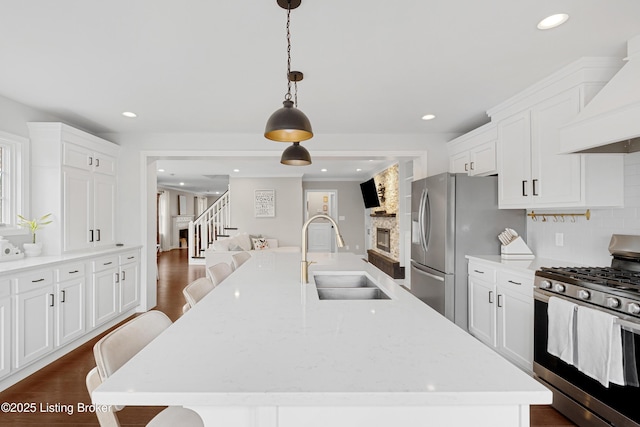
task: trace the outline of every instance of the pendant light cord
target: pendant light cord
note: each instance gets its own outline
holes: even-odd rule
[[[285,100],[291,100],[292,97],[291,92],[291,82],[289,78],[290,73],[291,69],[291,44],[290,23],[291,1],[288,1],[287,14],[286,32],[287,44],[287,93],[285,96]]]

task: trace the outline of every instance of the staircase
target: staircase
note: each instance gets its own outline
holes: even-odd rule
[[[229,226],[230,222],[230,199],[229,190],[219,198],[197,218],[189,223],[188,246],[190,252],[189,259],[189,264],[204,264],[204,252],[213,242],[219,238],[228,236],[227,231],[236,229]]]

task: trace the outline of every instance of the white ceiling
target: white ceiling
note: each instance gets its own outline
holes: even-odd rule
[[[292,68],[303,71],[306,77],[299,85],[299,108],[309,116],[316,134],[403,134],[464,133],[488,121],[485,111],[583,55],[624,57],[627,40],[640,32],[640,0],[543,0],[529,1],[495,0],[406,1],[370,0],[303,0],[301,7],[292,11]],[[0,94],[54,115],[68,123],[95,133],[240,133],[261,135],[268,116],[280,106],[286,90],[286,12],[272,0],[222,1],[208,0],[120,0],[104,1],[60,0],[0,1]],[[535,29],[538,20],[559,11],[571,15],[566,25],[545,32]],[[419,119],[425,113],[437,114],[437,119],[427,122]],[[120,116],[123,111],[137,112],[136,120]]]

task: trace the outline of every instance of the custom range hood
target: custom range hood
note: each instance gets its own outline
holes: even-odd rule
[[[572,121],[560,128],[560,153],[627,153],[640,151],[640,35],[628,40],[627,47],[628,55],[627,62],[620,70],[595,96]]]

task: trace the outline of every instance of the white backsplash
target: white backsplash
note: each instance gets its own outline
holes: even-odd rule
[[[550,217],[546,222],[537,221],[527,220],[527,243],[537,257],[553,259],[576,263],[594,266],[608,266],[612,262],[608,250],[608,245],[612,234],[627,234],[640,235],[640,152],[625,155],[625,208],[601,209],[591,209],[591,219],[587,220],[583,217],[576,217],[573,223],[570,217],[565,217],[565,222],[555,221]],[[586,209],[579,208],[575,209],[553,209],[552,213],[570,213],[585,212]],[[556,233],[562,233],[564,242],[562,247],[556,245]],[[533,210],[542,213],[544,210]]]

